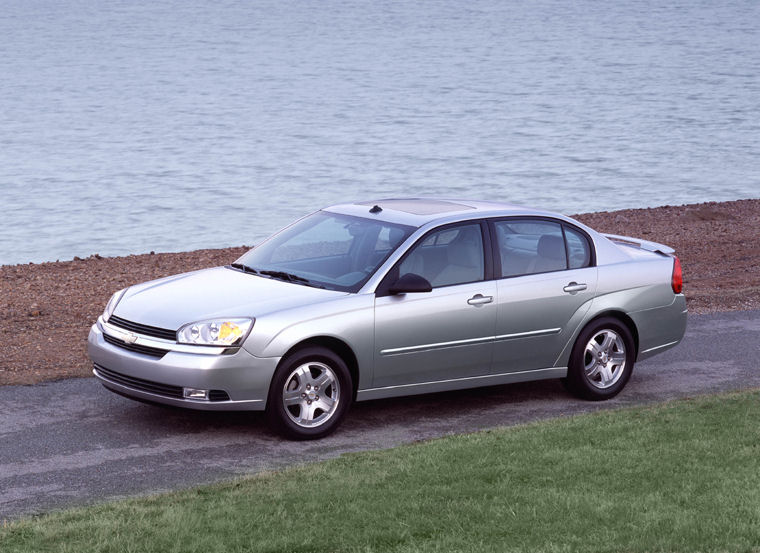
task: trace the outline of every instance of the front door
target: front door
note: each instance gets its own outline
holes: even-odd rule
[[[433,231],[424,236],[405,256],[391,273],[393,279],[411,272],[427,278],[434,289],[430,292],[377,296],[375,304],[375,364],[373,387],[378,388],[418,384],[487,375],[490,369],[497,309],[495,280],[485,280],[484,227],[478,222],[470,222]]]

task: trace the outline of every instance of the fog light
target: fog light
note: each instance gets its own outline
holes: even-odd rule
[[[183,388],[183,394],[184,398],[190,399],[207,400],[209,399],[209,390],[190,388]]]

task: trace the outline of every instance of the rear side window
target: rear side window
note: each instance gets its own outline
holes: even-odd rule
[[[581,233],[567,226],[565,228],[565,236],[567,244],[568,258],[568,265],[570,269],[576,269],[590,266],[591,260],[591,249],[587,238]]]
[[[593,263],[593,249],[589,237],[582,231],[568,224],[542,219],[521,219],[498,220],[493,222],[501,268],[501,277],[508,277],[590,267]]]
[[[496,230],[497,240],[501,262],[501,273],[503,277],[515,276],[563,270],[567,268],[567,258],[564,239],[561,224],[540,220],[517,220],[515,221],[497,221],[494,225]]]

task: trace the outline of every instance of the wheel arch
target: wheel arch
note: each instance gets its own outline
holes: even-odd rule
[[[566,389],[581,398],[593,401],[607,400],[615,396],[623,389],[630,378],[635,362],[638,357],[639,341],[638,330],[634,321],[626,312],[614,308],[604,310],[594,314],[580,328],[572,343],[567,375],[564,381]],[[586,372],[587,367],[585,357],[588,353],[587,346],[584,342],[591,337],[596,337],[596,333],[613,325],[625,327],[630,334],[634,344],[634,351],[630,354],[633,358],[631,363],[626,362],[630,359],[627,351],[624,364],[620,367],[614,380],[607,384],[596,385]],[[600,357],[607,367],[607,359],[600,353]],[[622,330],[614,329],[615,334],[622,334]],[[612,372],[607,373],[612,379]],[[584,340],[579,341],[582,335]]]
[[[639,348],[639,334],[638,329],[633,319],[623,311],[614,309],[610,309],[597,313],[580,327],[578,334],[575,339],[576,341],[582,330],[597,320],[607,317],[615,318],[622,322],[628,329],[630,331],[634,341],[634,349],[636,354],[636,358],[638,358]]]
[[[290,356],[299,351],[306,348],[315,346],[322,347],[331,351],[340,357],[346,364],[352,379],[352,390],[353,400],[355,400],[359,379],[359,369],[357,356],[351,347],[344,341],[336,337],[323,335],[325,336],[314,336],[303,340],[292,346],[283,356],[278,366],[287,361]]]

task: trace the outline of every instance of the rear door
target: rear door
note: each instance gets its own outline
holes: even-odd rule
[[[597,272],[591,240],[582,230],[559,220],[544,218],[510,218],[490,222],[494,243],[494,263],[497,274],[497,315],[492,373],[497,374],[551,368],[586,313],[595,294],[597,282]]]

